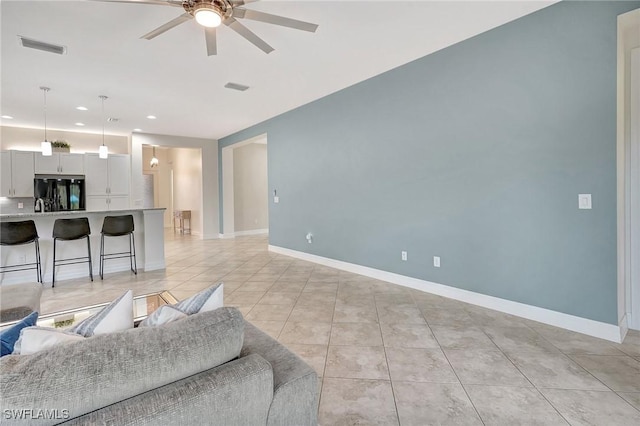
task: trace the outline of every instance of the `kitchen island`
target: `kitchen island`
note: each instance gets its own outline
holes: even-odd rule
[[[164,240],[164,227],[163,220],[165,208],[138,209],[92,211],[63,211],[57,212],[0,214],[0,222],[11,222],[27,220],[34,220],[39,237],[44,283],[51,283],[52,278],[53,250],[52,229],[56,219],[87,217],[90,223],[91,233],[90,237],[94,279],[100,280],[99,272],[100,234],[105,216],[133,215],[135,230],[135,245],[138,269],[146,271],[165,269]],[[19,246],[0,246],[0,260],[2,266],[35,261],[35,251],[33,243]],[[56,257],[60,259],[86,256],[86,240],[64,241],[58,243]],[[62,280],[85,277],[89,280],[88,267],[87,263],[56,267],[56,285]],[[23,271],[0,274],[0,284],[10,284],[36,281],[36,270]],[[123,237],[106,237],[105,242],[105,253],[128,251],[128,239]],[[104,273],[128,271],[130,267],[128,257],[105,261]]]

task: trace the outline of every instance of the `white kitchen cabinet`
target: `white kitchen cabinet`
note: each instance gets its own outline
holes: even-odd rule
[[[34,191],[34,153],[25,151],[5,151],[1,153],[1,165],[2,169],[1,173],[0,192],[0,196],[5,197],[33,197]]]
[[[130,192],[129,188],[130,184],[130,156],[125,154],[110,154],[107,159],[100,159],[98,154],[85,154],[85,159],[86,179],[85,183],[87,196],[121,196],[119,195],[128,196]]]
[[[55,174],[74,175],[82,175],[85,173],[84,162],[84,154],[58,153],[54,153],[50,156],[44,156],[40,153],[35,152],[35,173],[40,174],[57,175]]]
[[[118,210],[122,210],[130,208],[128,196],[87,196],[86,201],[86,211],[97,211]]]

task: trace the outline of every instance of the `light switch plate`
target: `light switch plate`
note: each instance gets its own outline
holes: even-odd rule
[[[578,199],[579,197],[579,209],[592,209],[592,205],[591,194],[579,194]]]
[[[433,260],[434,267],[440,267],[440,258],[439,256],[435,256],[434,255]]]

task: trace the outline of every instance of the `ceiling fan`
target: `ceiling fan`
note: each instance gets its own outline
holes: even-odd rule
[[[230,28],[263,51],[268,54],[275,49],[242,24],[236,19],[248,19],[310,32],[315,32],[319,25],[248,9],[242,8],[243,5],[258,0],[93,0],[103,2],[141,4],[158,5],[176,7],[184,9],[185,13],[164,24],[142,36],[141,38],[150,40],[177,26],[194,18],[196,22],[204,27],[207,52],[208,56],[217,55],[217,41],[216,28],[222,24]]]

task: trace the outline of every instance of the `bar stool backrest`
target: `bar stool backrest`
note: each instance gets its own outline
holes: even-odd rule
[[[75,218],[73,219],[56,219],[54,223],[53,232],[53,238],[64,240],[76,240],[87,236],[91,233],[88,218]]]
[[[0,222],[0,245],[18,245],[32,242],[38,239],[37,229],[33,220],[26,220],[28,221],[10,222]]]
[[[109,236],[121,236],[129,234],[134,232],[134,220],[132,215],[124,215],[120,216],[106,216],[103,221],[102,234]]]

